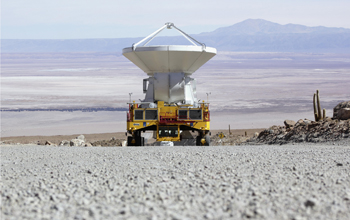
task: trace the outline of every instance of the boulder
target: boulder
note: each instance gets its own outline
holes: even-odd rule
[[[338,105],[333,108],[333,118],[338,119],[338,113],[340,109],[346,108],[350,108],[350,101],[344,101],[346,102],[342,102],[338,104]]]
[[[92,144],[88,142],[83,145],[86,147],[92,147]]]
[[[86,140],[85,141],[85,136],[84,135],[80,135],[77,137],[75,138],[81,140],[85,142]]]
[[[311,124],[312,120],[310,120],[306,118],[305,117],[304,121],[306,125]]]
[[[78,139],[72,139],[70,142],[70,146],[84,146],[85,143],[84,140]]]
[[[292,120],[285,120],[284,123],[287,129],[288,128],[293,128],[295,126],[296,122]]]
[[[311,120],[304,118],[306,119],[299,119],[294,126],[296,127],[301,126],[306,126],[312,123],[312,121]]]
[[[296,127],[300,125],[301,126],[305,126],[306,124],[303,119],[299,119],[295,125]]]
[[[49,141],[47,141],[46,140],[45,145],[55,145]]]
[[[70,146],[70,142],[66,140],[64,140],[60,142],[59,145],[60,146]]]
[[[344,120],[350,119],[350,108],[342,108],[338,111],[337,115],[337,119]]]

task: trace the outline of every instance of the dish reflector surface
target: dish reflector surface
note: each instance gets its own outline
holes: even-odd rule
[[[123,48],[123,55],[145,72],[149,75],[156,73],[182,72],[188,75],[193,73],[214,56],[216,55],[216,49],[211,47],[178,45],[164,45],[160,46],[140,46],[133,49],[133,47]]]

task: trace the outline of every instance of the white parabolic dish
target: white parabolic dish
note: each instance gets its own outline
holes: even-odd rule
[[[171,73],[182,72],[188,75],[192,74],[214,56],[216,55],[216,49],[211,47],[178,45],[163,45],[159,46],[142,46],[136,47],[133,51],[133,47],[123,48],[123,55],[136,65],[146,73],[151,76],[155,73]]]

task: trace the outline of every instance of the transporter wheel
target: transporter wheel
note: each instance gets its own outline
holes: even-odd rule
[[[135,139],[136,143],[135,141],[135,146],[142,146],[142,137],[140,136],[136,136]]]
[[[201,136],[197,136],[196,139],[196,146],[201,146]]]
[[[127,146],[134,146],[133,142],[132,144],[132,139],[133,137],[132,136],[128,136],[127,139]]]
[[[143,137],[141,137],[141,145],[139,146],[145,146],[145,138]]]
[[[210,146],[210,137],[208,133],[205,137],[205,142],[207,142],[203,145],[207,146]]]

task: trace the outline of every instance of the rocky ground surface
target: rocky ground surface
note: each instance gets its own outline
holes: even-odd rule
[[[284,126],[273,126],[260,132],[255,134],[252,138],[246,140],[245,144],[279,144],[279,145],[291,143],[311,142],[312,143],[330,143],[338,142],[346,145],[350,145],[350,101],[345,101],[340,103],[333,108],[333,118],[327,117],[323,108],[323,113],[316,109],[316,102],[314,105],[315,121],[307,119],[301,119],[296,122],[292,120],[284,120]],[[314,94],[314,103],[315,99],[316,94]],[[321,109],[320,105],[318,109]]]
[[[314,143],[329,142],[327,143],[336,142],[342,140],[350,145],[350,119],[346,120],[341,120],[335,119],[327,118],[317,122],[306,119],[304,120],[300,120],[296,123],[288,120],[284,121],[286,126],[273,126],[269,128],[264,130],[252,138],[247,140],[247,144],[280,144],[308,142]]]
[[[0,144],[5,145],[35,144],[40,145],[48,145],[57,146],[62,145],[71,146],[71,141],[73,146],[79,145],[84,146],[122,146],[122,142],[126,140],[125,132],[117,132],[115,133],[87,134],[82,135],[66,135],[44,136],[28,136],[6,137],[1,137]],[[241,143],[250,138],[253,137],[256,132],[260,132],[265,129],[234,129],[228,130],[229,129],[224,129],[220,130],[211,130],[211,139],[212,145],[235,145]],[[183,142],[178,144],[182,146],[195,145],[195,140]],[[150,145],[154,145],[155,140],[152,138],[146,142]],[[223,133],[224,135],[223,139],[218,138],[220,133]],[[197,134],[195,131],[194,138]],[[76,141],[80,139],[81,141]]]
[[[25,145],[1,146],[1,219],[182,219],[350,219],[350,146],[310,144],[278,146],[274,145],[246,146],[186,147],[80,147]]]

